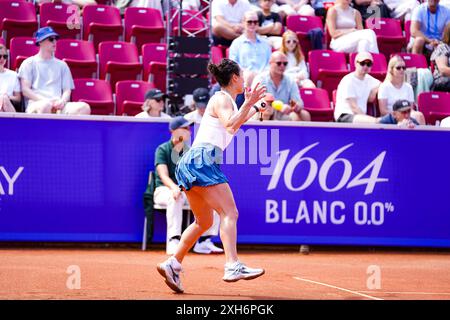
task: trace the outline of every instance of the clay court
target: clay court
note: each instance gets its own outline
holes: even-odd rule
[[[450,299],[450,253],[446,250],[409,250],[362,249],[352,250],[336,248],[316,248],[308,255],[300,254],[297,247],[281,248],[240,248],[240,259],[252,266],[266,268],[266,275],[252,281],[241,281],[230,284],[222,281],[224,259],[223,255],[199,255],[191,253],[185,258],[182,278],[185,294],[173,294],[154,267],[166,257],[162,248],[154,248],[144,252],[136,248],[15,248],[1,247],[0,252],[0,299],[137,299],[242,300],[283,299],[304,300],[384,300],[411,299],[426,300],[430,299],[443,300]],[[79,289],[73,289],[73,272],[79,267]],[[379,275],[379,282],[372,281],[374,276]]]

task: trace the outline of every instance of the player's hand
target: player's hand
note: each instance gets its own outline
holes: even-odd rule
[[[177,200],[181,195],[181,190],[177,187],[170,190],[172,190],[172,195],[175,200]]]
[[[264,97],[266,91],[266,87],[262,85],[258,82],[252,89],[248,87],[245,90],[244,94],[246,102],[251,106],[255,105],[256,103]]]

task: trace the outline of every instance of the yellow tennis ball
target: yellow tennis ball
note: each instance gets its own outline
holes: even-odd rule
[[[272,108],[278,111],[281,111],[283,109],[283,105],[284,105],[282,101],[278,100],[276,100],[272,102]]]

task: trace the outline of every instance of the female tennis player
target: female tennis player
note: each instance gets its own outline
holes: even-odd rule
[[[166,284],[174,291],[180,293],[184,292],[179,276],[182,269],[181,264],[185,256],[198,239],[213,224],[213,210],[219,213],[221,219],[220,228],[220,236],[224,247],[226,262],[223,280],[227,282],[233,282],[243,279],[248,280],[256,278],[264,274],[264,269],[249,268],[238,260],[236,244],[237,240],[237,225],[238,211],[227,179],[220,169],[219,165],[222,159],[222,152],[228,145],[239,128],[256,113],[265,111],[260,104],[256,105],[264,96],[266,88],[258,83],[252,89],[248,88],[244,89],[243,73],[238,64],[230,59],[224,59],[218,64],[208,64],[208,70],[215,78],[221,88],[209,101],[191,149],[181,157],[177,165],[176,176],[181,189],[185,192],[196,220],[183,233],[175,255],[157,265],[157,270],[165,279]],[[245,100],[239,111],[235,102],[236,96],[244,91]]]

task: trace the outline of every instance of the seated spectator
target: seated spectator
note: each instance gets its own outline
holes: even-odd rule
[[[376,36],[373,30],[363,28],[361,13],[350,6],[350,0],[336,0],[336,4],[328,10],[326,25],[332,39],[330,43],[330,48],[335,51],[348,53],[355,52],[366,52],[379,53]]]
[[[165,105],[165,101],[166,95],[160,90],[155,88],[149,90],[145,95],[145,100],[142,106],[143,111],[135,116],[137,118],[150,118],[154,117],[166,119],[172,119],[169,115],[163,112]]]
[[[278,49],[281,44],[281,36],[283,27],[281,18],[279,14],[271,10],[272,5],[274,4],[274,0],[259,0],[259,5],[262,11],[257,11],[259,26],[257,31],[260,35],[268,37],[269,42],[273,48]]]
[[[281,52],[286,55],[288,62],[286,69],[285,74],[292,76],[295,81],[299,87],[304,88],[316,88],[315,84],[309,79],[309,74],[308,70],[302,50],[296,33],[288,29],[283,35],[282,40],[283,38],[282,45],[280,51]]]
[[[353,0],[353,7],[360,12],[364,24],[367,19],[372,17],[375,18],[390,18],[390,10],[388,6],[381,0]]]
[[[406,66],[404,60],[399,56],[393,56],[388,63],[388,72],[385,81],[380,86],[378,92],[378,99],[380,112],[382,116],[384,116],[391,112],[395,102],[399,100],[406,100],[410,102],[411,106],[414,106],[414,100],[415,102],[413,87],[405,81],[405,74]],[[411,116],[416,119],[420,124],[425,125],[425,119],[423,114],[419,111],[415,111],[413,107]]]
[[[414,10],[411,19],[411,38],[407,48],[412,49],[412,53],[429,55],[439,44],[439,42],[442,37],[445,26],[450,22],[450,9],[446,7],[439,5],[439,0],[429,0],[427,3],[423,3]]]
[[[187,151],[189,147],[185,142],[190,140],[190,131],[189,126],[192,124],[181,115],[172,119],[169,126],[171,134],[171,139],[163,144],[159,145],[155,153],[155,184],[154,199],[155,205],[166,206],[167,235],[166,238],[166,252],[169,256],[175,254],[182,233],[183,205],[188,203],[185,193],[180,190],[175,175],[176,163],[183,153]],[[220,220],[217,214],[214,214],[214,222],[210,229],[206,231],[198,241],[194,247],[194,252],[206,254],[213,253],[223,253],[222,249],[217,247],[211,242],[210,237],[218,235]]]
[[[450,116],[448,117],[447,117],[443,119],[442,120],[440,123],[440,127],[449,128],[450,128]]]
[[[213,39],[215,45],[222,45],[229,47],[232,41],[241,35],[244,31],[244,26],[243,22],[244,14],[248,11],[252,11],[252,7],[248,0],[214,0],[211,5],[211,20]]]
[[[442,41],[436,48],[431,56],[431,61],[434,62],[435,66],[433,77],[433,83],[431,87],[431,91],[441,91],[450,92],[450,23],[448,23],[444,30]]]
[[[355,71],[344,76],[340,82],[337,89],[336,104],[334,114],[335,120],[338,122],[355,123],[376,123],[376,118],[367,115],[367,103],[375,101],[380,81],[369,75],[369,73],[373,64],[373,58],[371,54],[367,52],[360,52],[355,59]]]
[[[335,0],[311,0],[311,4],[314,10],[316,16],[320,16],[324,18],[326,17],[327,13],[327,9],[333,5],[334,5]]]
[[[45,3],[50,2],[59,3],[72,4],[76,5],[81,8],[82,8],[87,5],[94,5],[98,3],[94,0],[36,0],[37,4]]]
[[[275,109],[274,120],[310,121],[311,119],[309,112],[304,109],[297,84],[288,76],[284,75],[286,67],[288,63],[287,57],[280,50],[272,53],[270,60],[270,65],[269,70],[255,77],[252,83],[260,83],[267,87],[267,93],[270,93],[274,98],[274,100],[279,100],[283,102],[283,106],[280,112]]]
[[[43,27],[36,32],[35,39],[35,43],[39,48],[39,53],[24,60],[19,69],[19,75],[23,96],[25,97],[26,113],[59,113],[73,115],[85,115],[90,114],[90,106],[84,102],[70,102],[71,90],[74,89],[74,82],[69,68],[66,62],[56,58],[54,55],[56,48],[56,42],[59,36],[51,27]]]
[[[420,124],[411,116],[412,109],[412,105],[410,101],[406,100],[397,100],[393,105],[393,110],[388,114],[378,119],[377,122],[381,124],[396,124],[401,127],[412,128]]]
[[[193,103],[191,107],[194,109],[193,111],[188,113],[184,115],[185,119],[192,123],[200,124],[201,120],[203,116],[210,98],[209,90],[206,88],[197,88],[197,89],[193,91]]]
[[[16,112],[13,103],[20,103],[21,99],[20,89],[20,85],[17,73],[13,71],[6,68],[5,67],[8,57],[7,48],[2,44],[0,44],[0,112]]]
[[[384,3],[389,7],[391,14],[391,18],[393,18],[403,20],[409,20],[411,19],[411,15],[413,11],[420,3],[418,0],[384,0]]]
[[[162,1],[158,0],[115,0],[114,2],[114,6],[115,6],[120,10],[122,15],[123,15],[126,8],[129,7],[136,7],[153,8],[159,10],[163,13]],[[188,1],[184,0],[183,3]]]
[[[193,10],[198,11],[201,9],[201,5],[200,0],[183,0],[182,3],[182,9],[185,10]]]
[[[278,7],[278,11],[283,13],[284,16],[291,15],[297,15],[295,14],[306,16],[314,16],[315,14],[314,9],[309,4],[309,0],[278,0],[279,5]]]

